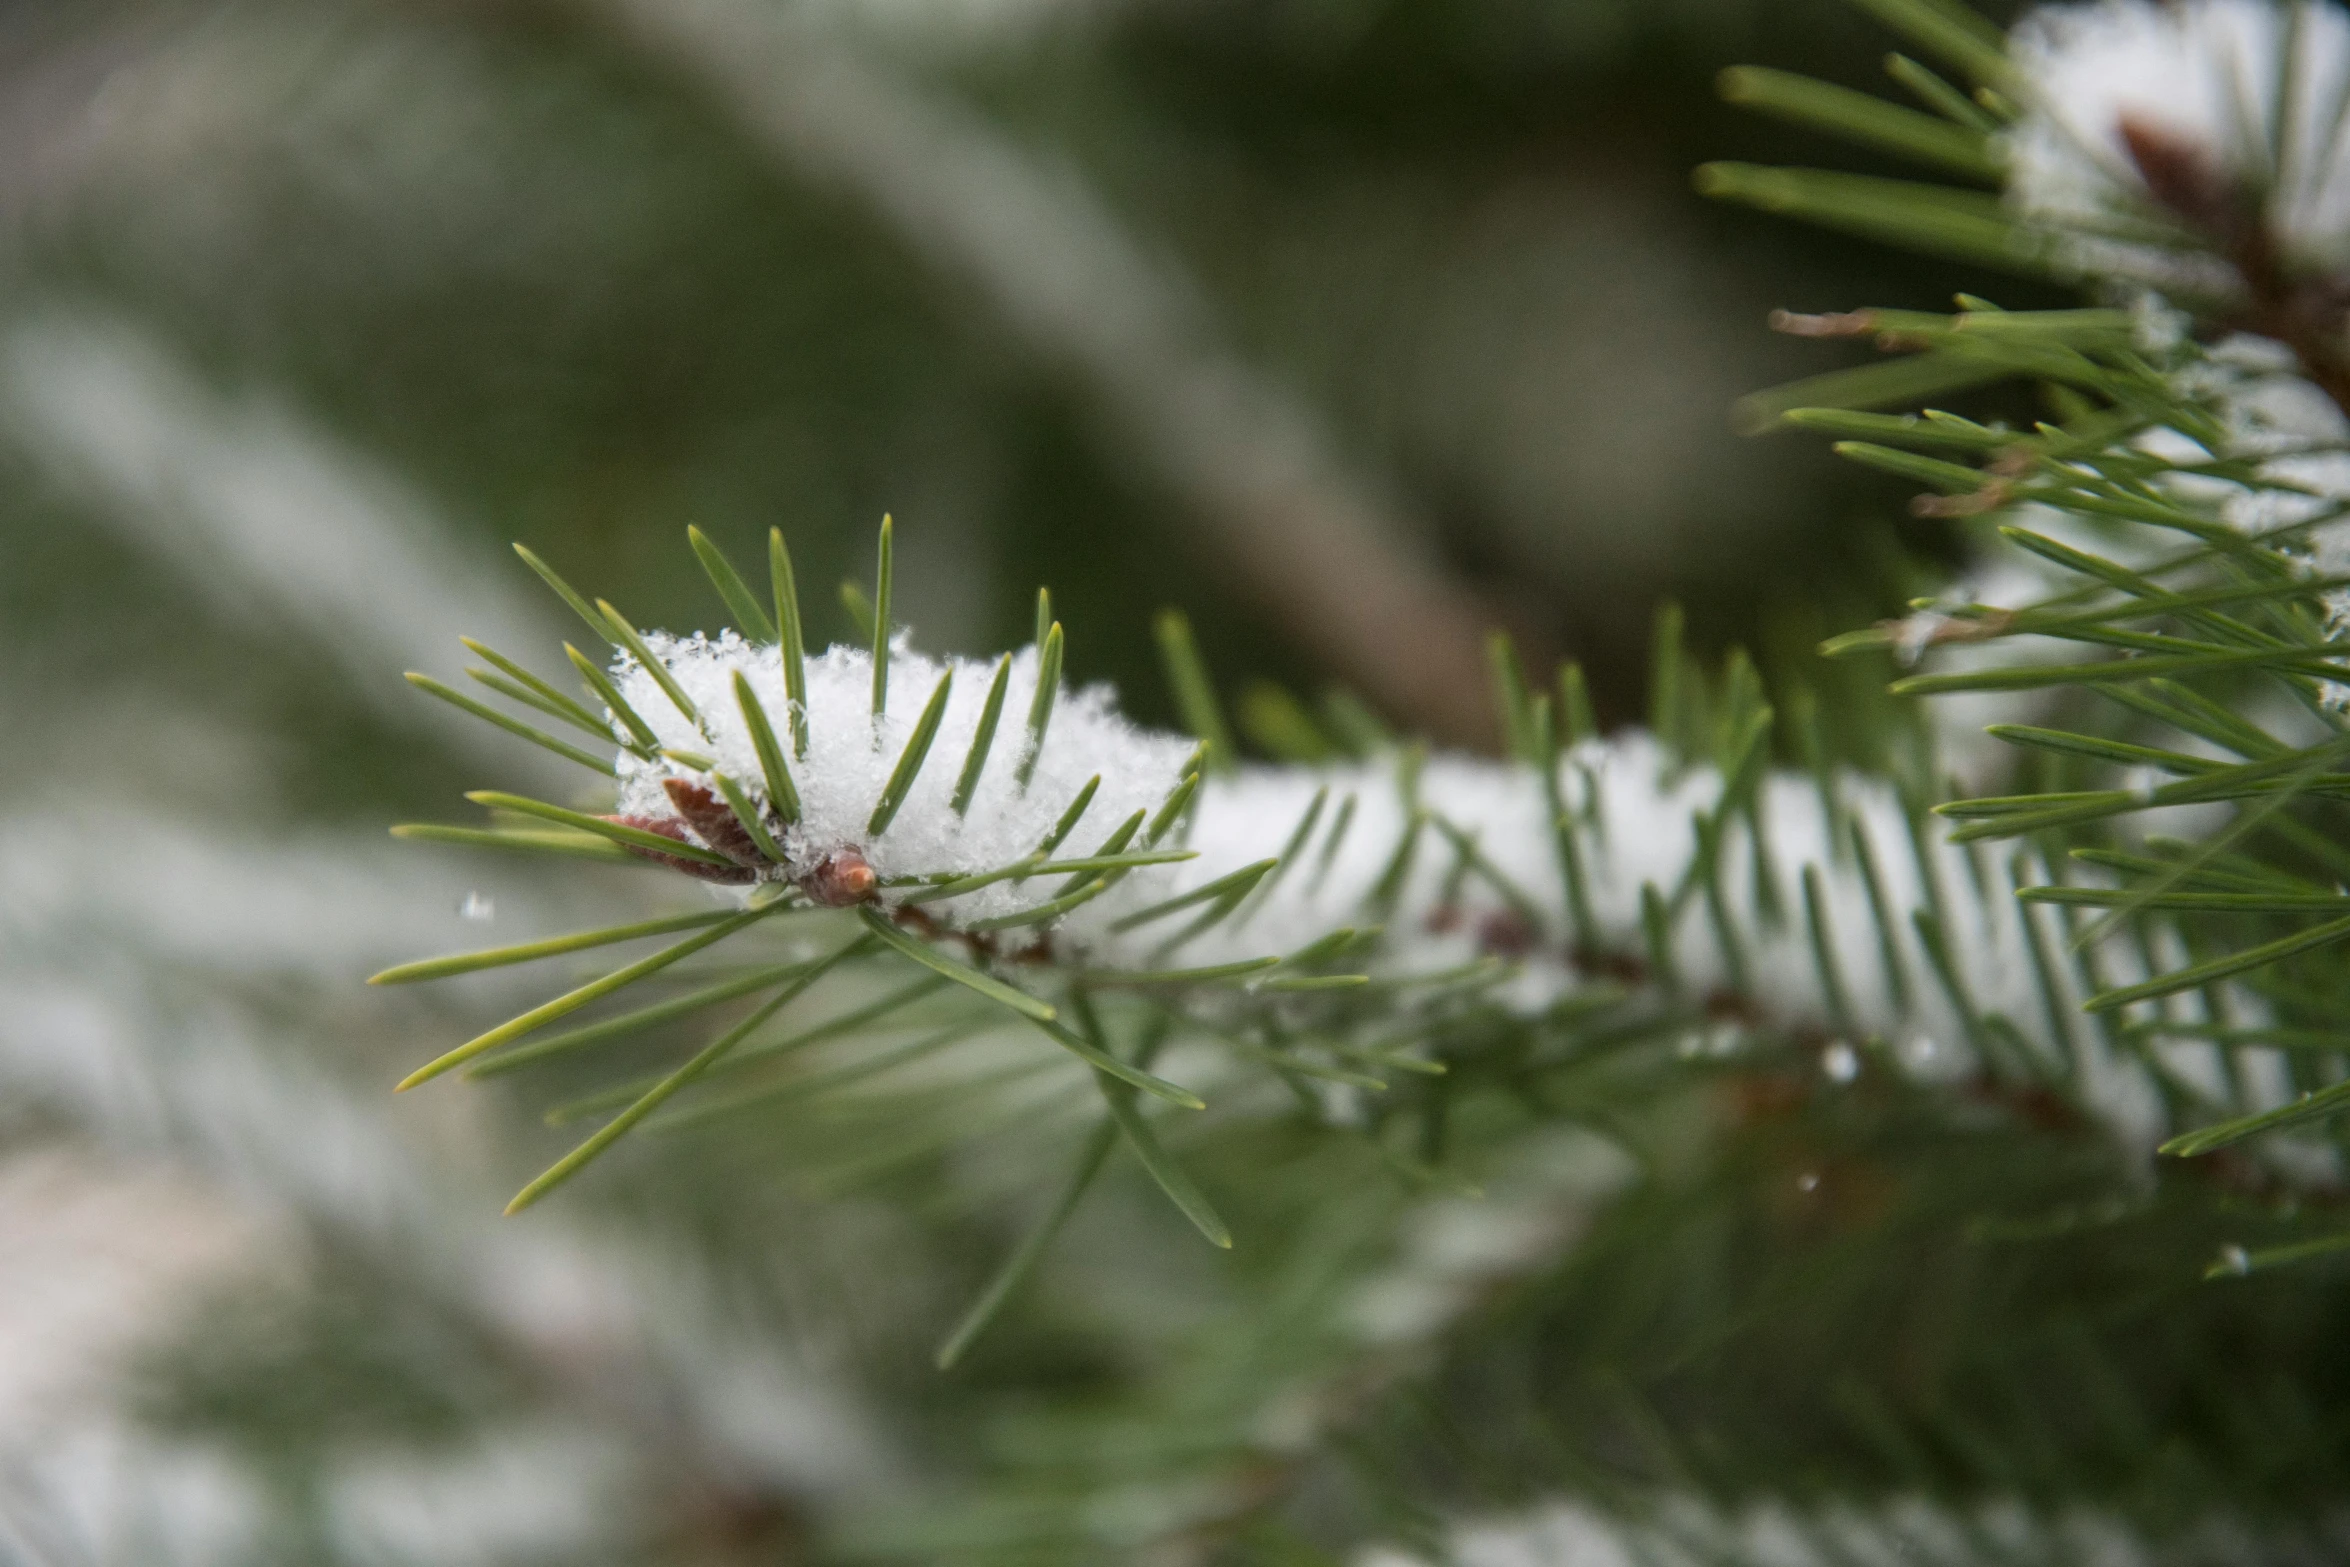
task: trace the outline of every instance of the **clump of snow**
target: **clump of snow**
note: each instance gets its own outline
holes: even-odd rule
[[[2253,200],[2291,263],[2330,269],[2350,261],[2350,163],[2341,108],[2350,86],[2350,17],[2336,4],[2275,4],[2268,0],[2200,0],[2165,6],[2141,0],[2103,0],[2099,4],[2045,7],[2024,18],[2010,38],[2027,112],[2008,136],[2009,197],[2022,212],[2070,237],[2075,264],[2092,273],[2224,291],[2231,279],[2227,267],[2159,242],[2147,223],[2169,224],[2127,149],[2121,127],[2134,122],[2197,154],[2210,169]]]
[[[763,770],[732,685],[738,671],[749,682],[781,744],[802,806],[801,823],[783,837],[791,872],[804,874],[835,850],[855,845],[881,876],[992,870],[1034,852],[1092,776],[1102,776],[1098,792],[1058,853],[1063,858],[1090,852],[1134,810],[1156,808],[1175,784],[1195,742],[1144,731],[1121,717],[1106,685],[1060,691],[1029,783],[1018,783],[1039,659],[1033,646],[1014,655],[1003,713],[967,815],[958,816],[949,808],[996,672],[993,662],[931,658],[900,645],[892,651],[887,709],[876,719],[871,708],[872,662],[869,650],[838,645],[806,661],[808,752],[794,758],[781,656],[775,646],[751,644],[729,629],[717,636],[646,634],[646,643],[699,712],[699,726],[677,708],[648,671],[624,653],[614,662],[614,683],[666,748],[706,755],[758,802],[766,798]],[[906,800],[883,834],[869,835],[867,825],[939,679],[952,674],[950,698],[928,756]],[[665,778],[701,779],[698,770],[665,757],[648,761],[625,753],[620,757],[621,813],[666,818],[675,814],[662,786]],[[1035,900],[1005,883],[969,900],[974,914],[1004,913]]]
[[[1761,838],[1739,813],[1723,831],[1715,875],[1735,929],[1727,945],[1691,877],[1699,818],[1718,811],[1725,781],[1715,768],[1679,764],[1649,735],[1633,732],[1581,744],[1559,757],[1557,786],[1579,851],[1592,926],[1575,939],[1544,780],[1534,767],[1454,755],[1379,758],[1320,767],[1251,766],[1207,781],[1158,847],[1190,850],[1191,860],[1136,868],[1055,922],[975,938],[974,959],[1030,951],[1062,967],[1154,972],[1290,954],[1347,927],[1384,931],[1344,962],[1391,981],[1499,961],[1506,969],[1485,1000],[1530,1017],[1591,986],[1644,978],[1643,887],[1677,902],[1669,955],[1679,985],[1723,1016],[1698,1048],[1735,1048],[1742,1017],[1849,1046],[1856,1068],[1951,1078],[1983,1067],[1984,1018],[2005,1017],[2058,1063],[2033,949],[2060,950],[2063,922],[2016,902],[2011,885],[2047,872],[2008,851],[1953,845],[1939,820],[1916,824],[1890,784],[1866,777],[1767,773],[1758,791]],[[792,765],[804,819],[784,837],[792,876],[854,846],[885,879],[997,870],[1031,855],[1087,781],[1100,776],[1097,796],[1056,856],[1088,855],[1137,811],[1155,819],[1196,748],[1190,739],[1145,731],[1121,717],[1105,687],[1060,692],[1032,783],[1017,782],[1038,663],[1033,647],[1014,655],[1002,726],[967,816],[949,805],[996,666],[893,651],[888,711],[872,717],[870,653],[838,646],[808,662],[810,749]],[[669,747],[703,754],[759,795],[759,762],[731,690],[738,670],[751,682],[788,749],[790,730],[778,652],[730,634],[645,639],[702,716],[693,724],[631,658],[614,665],[625,695]],[[2144,1142],[2162,1121],[2142,1070],[2106,1058],[2089,1030],[2071,1042],[2091,1098],[2125,1134]],[[1070,875],[1009,880],[921,906],[944,940],[1069,891]],[[937,680],[952,672],[952,693],[929,761],[894,822],[878,837],[866,831],[873,808]],[[1286,851],[1311,819],[1298,852],[1228,917],[1198,929],[1205,902],[1135,924],[1132,917]],[[663,779],[702,777],[687,763],[622,757],[622,811],[671,819]],[[1834,990],[1817,962],[1803,887],[1807,868],[1816,876]],[[2121,947],[2102,954],[2107,985],[2145,977],[2143,956]],[[1944,956],[1932,955],[1912,912],[1931,912]],[[1015,977],[1050,990],[1054,967],[1018,966]],[[2080,1002],[2057,964],[2056,1001],[2068,1012]],[[884,882],[885,906],[916,891]]]

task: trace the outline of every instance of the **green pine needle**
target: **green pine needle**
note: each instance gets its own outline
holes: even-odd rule
[[[595,723],[590,716],[584,723],[578,715],[586,712],[575,703],[567,708],[549,700],[527,686],[497,673],[469,664],[465,670],[467,677],[496,693],[609,743],[612,737],[607,727]]]
[[[917,780],[935,739],[951,692],[953,673],[951,669],[942,675],[905,745],[868,821],[867,835],[877,838],[887,830]]]
[[[464,1075],[470,1080],[510,1074],[552,1058],[608,1041],[630,1037],[714,1006],[791,981],[816,966],[810,961],[800,961],[758,968],[745,975],[706,986],[679,997],[621,1013],[589,1025],[537,1039],[471,1064]]]
[[[844,579],[838,590],[838,600],[849,619],[855,635],[869,645],[874,639],[877,622],[872,598],[859,579]]]
[[[1016,774],[1018,785],[1024,790],[1031,781],[1041,755],[1060,685],[1065,643],[1063,628],[1056,622],[1047,629],[1040,643],[1037,682],[1027,720],[1025,745]],[[1040,606],[1047,602],[1040,596]]]
[[[706,911],[627,924],[504,947],[409,962],[380,971],[366,981],[372,985],[406,984],[516,964],[659,934],[706,927],[730,917],[723,911]]]
[[[2173,1138],[2160,1145],[2159,1153],[2176,1157],[2196,1157],[2229,1146],[2252,1136],[2317,1119],[2328,1118],[2350,1109],[2350,1079],[2320,1090],[2306,1091],[2294,1102],[2267,1112],[2226,1120]]]
[[[572,644],[564,643],[565,653],[590,690],[601,700],[627,731],[628,739],[622,743],[641,758],[649,759],[657,752],[658,736],[629,703],[604,671]]]
[[[1008,880],[1023,880],[1030,877],[1080,873],[1090,876],[1105,871],[1182,862],[1197,858],[1197,851],[1177,850],[1101,855],[1053,861],[1040,854],[998,869],[966,876],[915,891],[900,900],[905,904],[922,904],[960,896]]]
[[[738,932],[785,906],[781,900],[737,913],[675,945],[576,988],[479,1035],[412,1072],[395,1087],[395,1092],[404,1092],[576,1010],[639,981]]]
[[[1259,750],[1283,762],[1310,765],[1328,762],[1338,750],[1324,733],[1305,704],[1285,688],[1272,681],[1260,679],[1247,684],[1235,705],[1238,725]]]
[[[794,1035],[737,1049],[708,1069],[710,1075],[738,1073],[842,1035],[855,1033],[943,988],[948,981],[934,974],[929,974],[866,1005],[828,1019]],[[659,1075],[622,1083],[548,1109],[542,1118],[548,1126],[560,1126],[627,1105],[660,1083]],[[875,945],[870,935],[861,933],[854,940],[814,963],[803,965],[778,1001],[785,1005],[810,991],[832,968]],[[676,1125],[690,1117],[699,1119],[699,1112],[682,1112],[661,1124]],[[714,1112],[729,1101],[720,1101],[712,1106]]]
[[[1311,942],[1286,956],[1283,961],[1286,966],[1305,967],[1330,960],[1354,947],[1378,939],[1385,927],[1372,926],[1363,928],[1342,927]]]
[[[1894,53],[1887,56],[1884,63],[1888,76],[1912,93],[1919,101],[1955,124],[1974,130],[1987,133],[2001,129],[2001,123],[1936,73],[1905,55]]]
[[[689,526],[687,533],[690,544],[710,580],[744,635],[754,641],[769,642],[777,640],[776,627],[743,579],[715,544],[697,527]]]
[[[2055,886],[2036,886],[2022,889],[2018,894],[2024,901],[2087,907],[2122,908],[2172,912],[2265,913],[2301,913],[2350,910],[2350,895],[2317,893],[2175,892],[2149,894],[2138,890]]]
[[[1343,752],[1358,759],[1367,759],[1391,748],[1396,743],[1393,735],[1364,701],[1349,690],[1334,687],[1325,691],[1320,700],[1321,728]]]
[[[1925,51],[1937,55],[1984,89],[2003,90],[2013,78],[2005,36],[1987,19],[1956,0],[1850,0]]]
[[[1723,71],[1718,79],[1720,95],[1727,102],[1835,134],[1868,147],[1932,165],[1967,178],[1996,182],[2003,173],[2003,162],[1987,132],[1896,105],[1873,96],[1787,72],[1740,65]]]
[[[586,833],[480,828],[431,823],[409,823],[392,826],[391,835],[402,840],[451,844],[460,846],[584,859],[602,864],[649,868],[654,863],[629,854],[604,837]]]
[[[1496,712],[1501,721],[1505,742],[1505,755],[1517,760],[1536,763],[1542,760],[1535,755],[1531,705],[1527,682],[1511,638],[1504,631],[1489,632],[1485,644]]]
[[[781,865],[787,860],[786,852],[768,831],[762,813],[737,782],[723,772],[711,770],[709,776],[762,856],[772,864]]]
[[[760,761],[769,803],[786,826],[795,825],[801,818],[802,806],[793,780],[775,735],[762,706],[746,676],[739,669],[732,677],[738,706]]]
[[[1557,676],[1559,706],[1557,710],[1562,724],[1564,742],[1570,747],[1598,738],[1601,732],[1588,690],[1585,674],[1579,662],[1569,659],[1559,665]]]
[[[1673,956],[1671,920],[1666,903],[1653,881],[1645,881],[1641,889],[1641,920],[1647,959],[1652,980],[1661,990],[1676,991],[1680,984],[1677,966]]]
[[[1335,863],[1339,851],[1349,833],[1356,814],[1357,794],[1351,791],[1343,797],[1317,860],[1315,870],[1307,888],[1308,894],[1318,891]]]
[[[1253,863],[1194,889],[1151,905],[1135,913],[1125,916],[1112,924],[1111,931],[1121,933],[1151,923],[1182,910],[1217,901],[1229,895],[1236,899],[1250,890],[1279,864],[1278,859],[1268,858]]]
[[[981,1293],[939,1345],[934,1358],[940,1371],[951,1370],[984,1332],[1031,1275],[1096,1178],[1117,1135],[1116,1121],[1107,1119],[1087,1134],[1071,1172],[1049,1210],[993,1275]]]
[[[1201,784],[1201,775],[1195,771],[1186,773],[1152,818],[1144,836],[1145,844],[1156,844],[1184,815]]]
[[[2341,1233],[2307,1241],[2249,1251],[2231,1247],[2204,1270],[2202,1277],[2207,1281],[2235,1277],[2338,1253],[2350,1248],[2350,1233]]]
[[[615,771],[611,759],[592,754],[511,717],[468,696],[427,675],[411,671],[404,676],[409,683],[435,697],[567,760],[609,776]]]
[[[1856,1036],[1855,1015],[1835,953],[1835,940],[1818,865],[1805,864],[1802,874],[1807,930],[1816,974],[1829,1009],[1831,1021],[1838,1031],[1848,1038]]]
[[[1099,1072],[1180,1108],[1205,1110],[1205,1102],[1187,1090],[1116,1058],[1056,1020],[1032,1019],[1036,1026],[1055,1042]]]
[[[494,649],[470,637],[460,637],[460,642],[470,651],[489,662],[512,680],[529,691],[533,700],[550,716],[558,717],[587,733],[608,742],[613,739],[611,726],[560,690]]]
[[[1161,610],[1154,622],[1154,630],[1169,685],[1185,728],[1203,743],[1208,771],[1227,774],[1237,770],[1239,756],[1210,675],[1186,617],[1179,610]]]
[[[771,529],[769,541],[771,581],[790,722],[794,739],[793,756],[804,759],[808,751],[807,690],[804,657],[804,634],[792,563],[781,529]]]
[[[2154,678],[2237,670],[2319,674],[2337,682],[2350,683],[2350,669],[2339,661],[2350,652],[2350,642],[2332,641],[2308,647],[2243,649],[2226,652],[2124,658],[2083,665],[2036,666],[1910,677],[1895,682],[1890,688],[1894,695],[1934,695],[1965,691],[2016,690],[2150,680]]]
[[[1250,894],[1240,914],[1236,929],[1244,927],[1250,918],[1269,901],[1271,894],[1302,856],[1306,846],[1310,841],[1328,801],[1329,787],[1325,785],[1318,789],[1278,855],[1276,867]]]
[[[1178,970],[1106,970],[1091,976],[1088,982],[1097,988],[1159,987],[1218,984],[1262,973],[1281,964],[1283,960],[1275,955]]]
[[[2019,222],[1995,194],[1919,182],[1820,170],[1772,168],[1732,162],[1702,164],[1693,178],[1698,194],[1737,202],[1929,254],[2032,277],[2045,277],[2059,259],[2054,241]],[[1977,380],[1999,380],[2014,372],[2005,365],[1984,374],[1977,365]],[[1826,401],[1815,394],[1804,401]]]
[[[1384,911],[1392,908],[1399,899],[1410,873],[1427,816],[1425,810],[1413,809],[1395,846],[1367,896],[1367,904],[1375,910]]]
[[[508,1217],[522,1211],[574,1176],[667,1100],[707,1071],[785,1004],[789,995],[779,995],[768,1000],[665,1077],[585,1141],[517,1193],[504,1210]]]
[[[610,640],[610,627],[590,606],[588,602],[534,552],[518,542],[513,545],[515,553],[600,637]]]
[[[699,729],[703,724],[698,710],[671,673],[665,662],[654,656],[638,631],[608,600],[597,599],[596,606],[608,619],[614,636],[638,662],[679,712]]]
[[[1094,799],[1102,781],[1101,775],[1095,774],[1082,787],[1035,852],[1040,856],[1048,855],[1069,836]]]
[[[1130,1089],[1105,1077],[1101,1083],[1103,1098],[1124,1141],[1164,1193],[1212,1245],[1228,1250],[1232,1245],[1231,1232],[1212,1205],[1177,1163],[1169,1156],[1137,1106]]]
[[[1055,1006],[945,955],[932,945],[899,929],[886,913],[868,906],[858,909],[859,916],[873,936],[890,949],[1036,1022],[1050,1022],[1058,1015]]]
[[[982,933],[1021,928],[1047,923],[1105,893],[1112,884],[1108,877],[1081,875],[1070,878],[1075,886],[1044,903],[1015,913],[962,923],[958,928],[973,933]]]
[[[1008,688],[1011,660],[1008,654],[1000,658],[976,729],[950,803],[951,808],[958,818],[966,815],[979,783],[997,731]]]
[[[735,862],[713,850],[594,816],[499,791],[472,791],[465,798],[483,806],[535,817],[606,838],[617,844],[653,851],[667,856],[720,867],[734,868]]]
[[[2108,1012],[2139,1002],[2200,988],[2222,978],[2258,969],[2308,951],[2350,940],[2350,917],[2346,917],[2160,976],[2142,983],[2108,990],[2091,997],[2084,1005],[2091,1012]]]
[[[877,720],[886,712],[891,648],[893,582],[894,574],[893,521],[886,513],[878,532],[876,588],[872,613],[872,714]]]
[[[1098,856],[1110,856],[1122,853],[1140,829],[1145,815],[1139,809],[1113,830],[1093,852]],[[1072,877],[1059,889],[1064,894],[1076,890],[1085,877]],[[1105,886],[1115,882],[1115,874],[1105,880]]]
[[[1441,815],[1432,811],[1425,813],[1428,821],[1452,844],[1463,865],[1488,884],[1530,928],[1539,932],[1549,924],[1532,897],[1485,855],[1475,837]]]
[[[751,1110],[771,1110],[829,1093],[839,1088],[880,1076],[973,1037],[968,1023],[956,1022],[902,1045],[822,1069],[803,1071],[759,1086],[678,1110],[649,1124],[648,1133],[672,1133]]]

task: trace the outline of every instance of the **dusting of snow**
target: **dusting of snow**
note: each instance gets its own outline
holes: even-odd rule
[[[1653,738],[1636,731],[1582,743],[1559,757],[1557,786],[1579,850],[1591,927],[1575,937],[1542,774],[1525,765],[1440,753],[1413,764],[1406,753],[1321,767],[1251,766],[1206,781],[1158,847],[1189,850],[1190,860],[1136,867],[1054,922],[987,933],[977,927],[1069,891],[1071,875],[999,881],[955,897],[922,900],[915,926],[983,964],[1020,952],[1053,960],[1003,969],[1032,988],[1057,985],[1054,965],[1109,973],[1190,968],[1290,954],[1347,927],[1385,930],[1343,964],[1388,979],[1426,977],[1497,958],[1510,966],[1488,999],[1529,1017],[1595,984],[1646,980],[1642,888],[1681,896],[1668,954],[1679,984],[1735,1021],[1751,1015],[1820,1040],[1934,1040],[1932,1051],[1857,1046],[1919,1079],[1955,1079],[1982,1068],[1986,1019],[2003,1018],[2045,1042],[2047,1007],[2032,949],[2061,950],[2065,924],[2015,900],[2011,886],[2046,876],[2011,850],[1953,845],[1939,820],[1913,821],[1890,783],[1858,775],[1765,774],[1755,796],[1764,846],[1740,813],[1723,832],[1715,874],[1737,928],[1726,946],[1688,872],[1698,853],[1697,820],[1718,810],[1725,782],[1713,767],[1679,765]],[[1143,730],[1122,717],[1103,687],[1061,692],[1030,785],[1017,778],[1038,661],[1034,647],[1013,655],[1004,720],[967,816],[950,806],[995,665],[893,650],[888,712],[872,717],[870,653],[838,646],[808,662],[809,752],[792,765],[804,817],[780,836],[790,863],[762,874],[790,880],[842,849],[859,849],[883,878],[879,902],[895,908],[923,890],[913,878],[999,870],[1032,854],[1088,779],[1101,778],[1096,798],[1055,856],[1088,855],[1137,811],[1156,817],[1196,749],[1191,739]],[[731,690],[740,670],[790,744],[779,651],[731,634],[645,639],[702,715],[698,728],[667,700],[649,671],[621,655],[614,678],[666,746],[707,756],[757,795],[760,767]],[[2090,1029],[2074,1029],[2090,1097],[2123,1133],[2142,1144],[2161,1128],[2161,1109],[2135,1065],[2104,1059]],[[880,836],[866,832],[871,812],[936,681],[952,672],[951,695],[930,757],[900,812]],[[1231,917],[1195,928],[1207,902],[1137,924],[1131,917],[1285,852],[1311,819],[1301,850]],[[689,763],[621,757],[622,811],[677,822],[662,781],[702,779]],[[1838,994],[1825,986],[1806,912],[1805,869],[1815,874]],[[2143,956],[2121,945],[2102,953],[2106,985],[2144,978]],[[1951,993],[1912,911],[1931,911],[1965,1004]],[[2066,1011],[2078,1005],[2058,963],[2051,980]],[[1865,841],[1878,889],[1873,898],[1854,839]],[[1722,1027],[1710,1047],[1736,1048],[1737,1028]]]
[[[2167,482],[2178,497],[2202,505],[2231,527],[2257,537],[2319,579],[2350,576],[2350,423],[2329,396],[2298,373],[2291,350],[2267,339],[2239,333],[2205,350],[2174,372],[2173,385],[2214,412],[2224,433],[2214,454],[2174,431],[2158,428],[2140,439],[2142,448],[2171,462],[2191,464],[2220,457],[2257,460],[2248,477],[2228,480],[2196,474],[2171,475]],[[2331,636],[2350,635],[2350,588],[2336,587],[2323,591]],[[2338,709],[2350,702],[2350,689],[2334,686],[2328,703]]]

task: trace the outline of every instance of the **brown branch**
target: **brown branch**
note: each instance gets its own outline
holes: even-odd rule
[[[2256,191],[2221,167],[2202,144],[2185,139],[2152,119],[2124,114],[2118,127],[2121,140],[2152,198],[2211,244],[2238,271],[2246,297],[2246,308],[2219,324],[2282,342],[2294,352],[2303,374],[2350,416],[2350,291],[2337,276],[2295,276]]]

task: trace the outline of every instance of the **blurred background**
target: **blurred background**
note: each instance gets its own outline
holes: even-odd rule
[[[643,624],[688,629],[718,613],[681,535],[693,523],[748,562],[772,525],[790,535],[820,641],[850,634],[826,584],[869,571],[877,518],[899,522],[899,612],[929,649],[984,653],[1027,640],[1036,584],[1052,586],[1077,680],[1113,680],[1139,718],[1169,722],[1148,616],[1181,604],[1226,686],[1350,687],[1398,727],[1486,745],[1482,627],[1589,666],[1605,719],[1635,719],[1654,607],[1678,599],[1701,646],[1759,645],[1780,662],[1899,604],[1944,544],[1898,518],[1907,487],[1839,466],[1815,442],[1734,435],[1733,399],[1854,356],[1765,331],[1769,308],[1928,307],[1997,281],[1699,202],[1687,170],[1707,157],[1870,165],[1715,103],[1714,72],[1742,60],[1873,86],[1888,39],[1836,0],[131,0],[0,7],[0,1306],[0,1559],[30,1562],[771,1562],[892,1553],[929,1560],[1204,1560],[1198,1486],[1126,1484],[1105,1447],[1057,1448],[1040,1411],[1150,1399],[1155,1443],[1219,1421],[1271,1454],[1301,1451],[1443,1338],[1486,1280],[1561,1258],[1628,1178],[1596,1140],[1534,1139],[1498,1155],[1484,1208],[1420,1192],[1358,1200],[1340,1253],[1263,1243],[1233,1263],[1192,1257],[1143,1191],[1110,1190],[988,1354],[941,1378],[928,1351],[1018,1228],[1019,1155],[917,1147],[893,1186],[852,1183],[841,1149],[628,1152],[521,1221],[497,1207],[564,1139],[489,1089],[388,1095],[398,1072],[535,990],[488,977],[430,996],[360,988],[386,962],[620,918],[664,894],[626,873],[514,865],[386,840],[390,820],[456,817],[463,788],[540,785],[530,753],[417,697],[402,670],[456,671],[468,632],[551,672],[560,614],[504,547],[517,538]],[[1612,1461],[1656,1478],[1629,1379],[1557,1367],[1557,1324],[1521,1323],[1526,1358],[1460,1374],[1541,1383],[1613,1434],[1541,1483]],[[1300,1530],[1334,1555],[1423,1528],[1416,1512],[1300,1481]],[[1358,1327],[1181,1375],[1198,1344],[1309,1298]],[[926,1536],[911,1514],[976,1488],[987,1504]],[[1640,1309],[1590,1308],[1575,1332],[1631,1334]],[[1293,1198],[1333,1171],[1283,1165]]]

